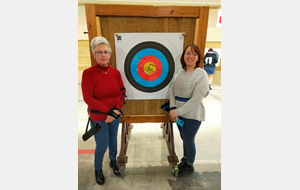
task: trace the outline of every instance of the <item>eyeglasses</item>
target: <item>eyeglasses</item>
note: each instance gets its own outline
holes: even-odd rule
[[[108,55],[111,53],[107,51],[101,52],[103,51],[99,51],[94,53],[96,54],[94,55],[103,55],[103,54],[107,56]]]
[[[184,54],[188,56],[192,54],[190,53],[192,52],[187,52]],[[191,55],[195,56],[197,56],[199,55],[195,52]]]

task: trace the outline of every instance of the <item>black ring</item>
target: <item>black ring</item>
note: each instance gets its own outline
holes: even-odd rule
[[[127,55],[125,60],[124,69],[126,77],[130,84],[137,89],[144,92],[154,92],[158,91],[162,89],[169,84],[172,79],[173,76],[175,71],[175,65],[174,60],[172,55],[168,49],[162,45],[156,42],[148,41],[150,42],[143,42],[139,44],[138,44],[131,49]],[[146,87],[138,83],[133,77],[131,73],[131,62],[134,57],[137,53],[146,48],[151,48],[155,49],[159,51],[166,57],[169,67],[169,71],[166,78],[163,82],[156,86],[152,87]]]

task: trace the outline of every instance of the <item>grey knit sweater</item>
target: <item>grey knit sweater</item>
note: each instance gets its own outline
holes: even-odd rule
[[[182,69],[177,73],[170,84],[169,99],[170,97],[170,107],[178,107],[175,109],[175,113],[177,116],[181,116],[188,119],[192,119],[200,121],[205,121],[205,110],[202,99],[208,96],[209,92],[208,85],[208,79],[207,74],[202,68],[198,68],[193,71],[189,73],[187,73]],[[175,96],[183,98],[191,98],[186,102],[175,100]]]

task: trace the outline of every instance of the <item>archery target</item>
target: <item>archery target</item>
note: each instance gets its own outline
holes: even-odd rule
[[[180,58],[183,48],[183,38],[182,33],[115,33],[116,65],[117,68],[120,72],[125,86],[128,99],[169,99],[168,95],[169,85],[175,73],[176,73],[181,69]]]

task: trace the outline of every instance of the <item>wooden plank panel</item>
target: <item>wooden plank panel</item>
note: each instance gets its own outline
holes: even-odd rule
[[[101,36],[101,30],[100,21],[100,17],[97,16],[96,19],[96,26],[97,36]]]
[[[87,25],[89,40],[89,44],[90,44],[92,39],[97,36],[97,25],[96,20],[95,5],[91,4],[87,4],[85,5],[86,13]],[[93,56],[93,54],[90,47],[89,46],[90,52],[91,63],[93,66],[96,62]]]
[[[200,67],[203,68],[204,55],[206,39],[207,31],[208,21],[209,11],[209,7],[200,7],[199,24],[198,42],[197,44],[200,49]]]
[[[120,122],[124,121],[125,119],[126,123],[138,123],[153,122],[157,122],[162,123],[160,122],[167,123],[170,121],[170,117],[167,115],[143,115],[145,116],[138,115],[130,115],[128,116],[122,116],[120,120]]]
[[[116,66],[116,60],[114,38],[114,33],[122,33],[135,32],[133,33],[145,32],[149,33],[154,32],[181,32],[186,34],[184,37],[184,47],[194,42],[195,28],[195,18],[199,19],[199,26],[198,33],[196,33],[197,38],[197,44],[203,52],[201,61],[203,65],[204,50],[206,37],[209,7],[188,7],[160,6],[156,7],[152,6],[128,5],[96,5],[86,4],[86,11],[87,21],[89,36],[89,44],[91,39],[97,35],[97,29],[101,28],[101,33],[110,43],[112,47],[112,56],[110,61],[110,65],[115,68]],[[126,123],[143,122],[168,122],[169,118],[168,114],[159,107],[168,100],[162,99],[160,100],[126,100],[126,104],[122,109],[125,115],[121,118],[126,118]],[[97,24],[96,20],[97,16],[100,16],[100,28]],[[90,58],[94,61],[93,57]]]
[[[143,6],[137,5],[96,5],[96,14],[99,16],[129,16],[150,17],[189,17],[198,18],[199,16],[199,8],[195,7],[185,6],[146,6],[148,5]]]
[[[169,26],[168,28],[169,23],[169,19],[167,18],[163,18],[162,21],[162,30],[166,32],[169,32]]]
[[[110,63],[112,67],[116,67],[116,60],[114,38],[114,33],[125,33],[132,32],[136,33],[143,32],[183,32],[187,34],[184,37],[184,47],[188,45],[193,43],[195,20],[194,18],[156,18],[134,17],[124,17],[104,16],[100,16],[101,31],[103,36],[107,38],[110,43],[112,47],[113,51]],[[168,114],[159,107],[168,100],[166,99],[160,99],[158,100],[126,100],[126,104],[124,105],[122,110],[125,116],[130,115],[161,115]]]
[[[197,44],[198,43],[198,39],[199,27],[199,19],[196,19],[195,25],[194,40],[194,44]]]
[[[161,108],[160,106],[168,101],[167,99],[150,99],[148,100],[126,100],[126,104],[123,106],[122,110],[125,116],[126,115],[158,115],[156,114],[163,115],[168,113],[162,109]]]
[[[201,64],[202,62],[202,66],[204,62],[204,54],[205,46],[207,35],[208,22],[209,12],[210,8],[208,7],[203,7],[204,10],[203,15],[203,21],[202,36],[201,48],[203,49],[203,56]],[[203,68],[203,66],[201,67]]]
[[[188,45],[193,43],[194,32],[195,28],[195,19],[190,18],[186,18],[181,22],[183,23],[182,28],[178,29],[180,30],[185,29],[184,44],[183,48],[184,48]]]
[[[114,33],[136,33],[145,32],[149,33],[154,32],[160,33],[161,32],[183,32],[187,34],[184,37],[184,46],[193,43],[195,20],[194,18],[156,18],[134,17],[123,17],[101,16],[100,18],[101,32],[104,37],[110,42],[113,52],[111,57],[110,64],[112,67],[116,68],[116,60],[114,38]]]

